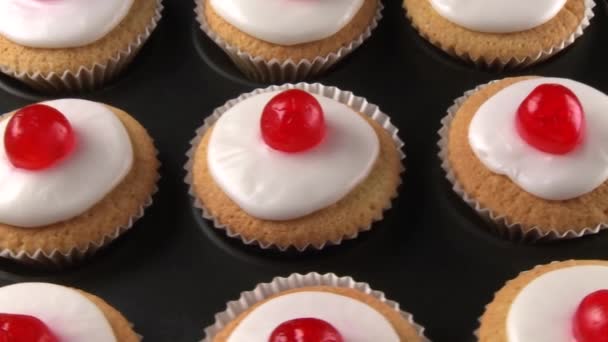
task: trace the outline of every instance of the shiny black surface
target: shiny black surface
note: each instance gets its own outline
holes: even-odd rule
[[[427,328],[427,334],[433,341],[472,341],[478,318],[496,290],[508,279],[537,264],[573,258],[608,258],[608,235],[604,234],[572,241],[540,245],[524,245],[504,241],[485,232],[483,223],[450,189],[436,157],[439,122],[454,99],[479,84],[509,75],[533,74],[574,78],[608,92],[607,48],[608,26],[605,2],[598,2],[592,24],[583,37],[564,53],[538,66],[514,73],[483,71],[451,59],[418,37],[404,17],[398,0],[385,0],[385,17],[371,39],[332,72],[318,81],[352,91],[378,105],[391,116],[406,144],[407,168],[399,197],[382,222],[356,240],[318,252],[299,255],[264,252],[224,237],[199,218],[199,213],[193,209],[183,180],[185,156],[195,129],[212,110],[226,101],[259,86],[243,79],[217,47],[203,36],[194,20],[193,3],[188,0],[165,0],[166,9],[160,26],[127,73],[108,87],[82,97],[108,103],[126,110],[138,119],[154,137],[162,162],[160,188],[153,205],[132,231],[83,265],[59,272],[33,270],[5,262],[1,263],[0,284],[38,280],[75,286],[99,295],[124,313],[147,341],[195,342],[203,337],[203,328],[213,322],[215,313],[223,310],[226,302],[238,297],[239,293],[276,276],[308,271],[333,272],[367,282],[397,301]],[[5,112],[44,98],[5,78],[0,78],[0,111]]]

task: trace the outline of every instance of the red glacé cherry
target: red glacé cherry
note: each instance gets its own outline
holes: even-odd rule
[[[321,142],[325,134],[325,124],[323,111],[318,101],[310,94],[304,91],[296,89],[292,89],[283,92],[273,97],[265,107],[261,119],[261,128],[262,136],[266,144],[276,150],[292,153],[299,152],[312,148]]]
[[[24,315],[4,314],[0,314],[0,342],[59,342],[58,338],[54,335],[44,323],[35,317]]]
[[[576,342],[608,342],[608,290],[600,290],[586,296],[580,304],[573,318],[573,332]]]
[[[54,108],[40,104],[35,104],[20,109],[13,115],[7,125],[4,138],[5,149],[9,160],[15,167],[30,170],[40,170],[51,166],[56,162],[66,156],[72,151],[75,144],[75,139],[72,127],[64,115]]]
[[[555,154],[565,154],[571,151],[581,142],[585,129],[585,119],[583,109],[579,100],[571,90],[559,84],[541,84],[532,91],[520,106],[517,112],[516,126],[519,134],[528,144],[544,152]]]
[[[330,324],[322,320],[314,318],[300,318],[284,322],[272,332],[268,342],[343,342],[343,339],[339,332]]]

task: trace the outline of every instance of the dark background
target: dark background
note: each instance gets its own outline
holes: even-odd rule
[[[605,64],[608,59],[608,25],[605,2],[599,2],[590,28],[571,48],[548,62],[519,72],[482,71],[448,57],[420,38],[405,19],[400,0],[385,0],[384,18],[371,38],[333,71],[317,81],[352,91],[378,105],[391,116],[405,143],[407,172],[394,207],[372,231],[353,241],[315,253],[300,255],[263,252],[225,237],[200,218],[200,213],[194,210],[184,182],[186,154],[195,130],[212,111],[226,101],[260,86],[243,79],[217,47],[204,36],[194,19],[193,2],[186,0],[165,0],[164,16],[157,30],[127,73],[107,88],[82,96],[125,109],[140,121],[155,139],[162,163],[160,189],[154,204],[129,233],[83,265],[59,272],[33,270],[5,262],[1,263],[0,284],[28,281],[48,281],[77,287],[101,296],[125,314],[146,341],[194,342],[203,338],[203,328],[214,322],[214,313],[224,310],[226,301],[238,298],[240,292],[251,289],[258,283],[296,272],[318,271],[349,275],[383,292],[414,314],[416,321],[427,328],[427,336],[434,341],[471,341],[484,306],[505,281],[538,264],[573,258],[608,258],[608,234],[603,234],[571,241],[540,245],[525,245],[504,241],[485,232],[483,222],[453,193],[440,167],[437,144],[440,120],[454,99],[479,84],[509,75],[533,74],[574,78],[608,93],[608,76]],[[45,98],[4,77],[0,79],[0,112],[5,112]]]

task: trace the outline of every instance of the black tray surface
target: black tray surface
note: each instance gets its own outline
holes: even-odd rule
[[[270,252],[244,245],[216,230],[193,207],[184,182],[186,154],[195,130],[214,109],[242,93],[265,86],[245,80],[224,55],[200,30],[194,18],[194,2],[187,0],[165,0],[164,16],[157,30],[126,74],[105,88],[92,93],[76,96],[107,103],[128,111],[149,130],[160,153],[162,179],[153,205],[130,232],[84,264],[62,271],[38,270],[5,262],[0,263],[0,285],[29,281],[47,281],[77,287],[101,296],[125,314],[146,341],[192,342],[202,340],[204,327],[214,323],[214,314],[224,310],[226,301],[237,299],[240,293],[277,276],[314,271],[349,275],[382,291],[415,316],[416,321],[426,327],[427,336],[434,341],[471,341],[484,307],[505,281],[538,264],[574,258],[608,259],[608,233],[577,240],[538,245],[519,244],[503,240],[484,231],[485,223],[453,193],[438,160],[437,135],[441,119],[455,98],[477,85],[508,76],[529,74],[574,78],[608,93],[608,44],[608,21],[605,2],[599,2],[591,26],[573,46],[553,59],[534,67],[513,72],[481,70],[448,57],[419,37],[406,20],[399,0],[385,0],[384,18],[369,40],[329,74],[315,81],[349,90],[377,105],[391,117],[405,143],[406,168],[399,197],[380,223],[359,238],[322,251],[301,254]],[[42,96],[5,77],[0,77],[0,111],[6,112],[50,97]]]

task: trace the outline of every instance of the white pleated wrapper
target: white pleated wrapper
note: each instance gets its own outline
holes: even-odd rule
[[[448,137],[451,124],[456,114],[462,105],[470,96],[486,86],[498,81],[494,81],[487,84],[479,86],[472,90],[467,91],[463,96],[455,100],[453,105],[447,110],[447,115],[441,120],[442,126],[438,132],[440,139],[438,143],[440,151],[438,155],[441,161],[441,165],[446,173],[446,178],[451,182],[453,191],[458,195],[483,218],[488,222],[486,228],[495,234],[507,239],[515,241],[538,242],[562,239],[569,239],[581,237],[586,235],[595,234],[608,227],[608,223],[602,223],[592,227],[588,227],[583,229],[571,230],[561,233],[554,230],[544,231],[536,227],[525,229],[520,223],[512,222],[505,217],[497,214],[486,208],[467,194],[459,182],[453,171],[448,158]]]
[[[539,52],[533,56],[528,56],[524,58],[513,57],[505,60],[499,59],[488,60],[482,57],[478,58],[474,58],[464,51],[457,51],[452,47],[445,47],[439,42],[433,39],[420,30],[414,23],[406,8],[406,15],[413,27],[418,33],[421,36],[432,44],[450,55],[472,63],[479,67],[494,68],[502,69],[507,68],[523,68],[543,61],[555,55],[574,43],[574,41],[583,35],[584,31],[590,24],[591,19],[594,17],[593,9],[596,5],[594,0],[584,0],[586,9],[582,20],[579,25],[572,34],[558,44],[548,49]]]
[[[136,215],[132,216],[127,224],[116,228],[116,230],[97,241],[92,241],[83,249],[74,248],[66,253],[56,250],[50,253],[40,250],[30,254],[24,251],[17,252],[6,249],[0,249],[0,257],[10,259],[21,263],[45,267],[60,268],[76,264],[84,260],[93,255],[104,247],[108,245],[132,228],[135,222],[142,217],[146,208],[152,205],[153,201],[152,197],[159,190],[156,186],[154,191],[139,209]]]
[[[398,129],[390,121],[389,116],[382,112],[378,106],[369,103],[366,99],[356,96],[351,92],[341,90],[335,87],[327,86],[317,83],[313,84],[299,83],[279,86],[273,86],[263,89],[258,89],[242,95],[235,99],[228,101],[225,105],[218,108],[204,121],[204,125],[197,129],[196,136],[191,142],[191,148],[187,153],[188,161],[185,166],[187,173],[185,180],[189,187],[189,193],[194,199],[194,206],[202,210],[203,218],[213,221],[215,228],[224,230],[229,237],[241,239],[242,242],[248,245],[257,245],[264,249],[275,248],[284,251],[288,249],[270,244],[265,244],[256,240],[250,240],[246,239],[229,227],[223,224],[213,217],[197,197],[193,188],[193,178],[192,169],[194,153],[206,131],[227,111],[239,102],[262,93],[292,89],[300,89],[311,93],[328,97],[348,106],[354,110],[366,115],[375,121],[391,135],[398,150],[402,161],[406,158],[402,150],[404,143],[398,136]],[[354,239],[362,232],[371,230],[372,224],[366,226],[362,226],[356,234],[344,236],[338,240],[327,242],[321,245],[308,245],[297,250],[301,252],[309,248],[313,248],[319,250],[328,245],[340,245],[343,240]],[[405,172],[403,162],[400,172]],[[384,210],[391,209],[390,202]]]
[[[423,342],[431,342],[425,336],[423,327],[414,322],[413,316],[411,314],[401,310],[398,303],[387,299],[383,292],[373,290],[367,283],[356,282],[350,277],[339,277],[332,273],[324,274],[314,273],[310,273],[305,275],[299,274],[293,274],[288,277],[275,277],[272,282],[259,284],[253,291],[243,292],[238,300],[228,302],[226,310],[215,315],[215,323],[205,329],[205,338],[200,342],[212,342],[217,333],[221,330],[238,316],[252,306],[272,296],[288,290],[314,286],[329,286],[333,287],[354,289],[370,296],[382,302],[401,314],[401,315],[417,332]]]
[[[275,83],[294,82],[301,81],[322,74],[361,45],[371,36],[372,32],[377,26],[382,17],[382,11],[384,7],[381,1],[378,2],[378,6],[375,17],[365,31],[349,44],[325,56],[319,56],[312,60],[305,59],[300,61],[288,60],[281,62],[275,59],[267,60],[258,56],[253,56],[246,52],[242,51],[237,47],[229,44],[218,35],[209,27],[204,14],[204,10],[205,0],[195,0],[196,4],[195,11],[202,30],[208,36],[227,54],[232,61],[245,75],[248,78],[255,81],[265,83]]]
[[[0,249],[0,257],[13,260],[20,263],[43,267],[60,268],[76,264],[93,255],[101,249],[111,243],[133,227],[134,223],[143,216],[146,208],[152,205],[153,201],[153,196],[159,191],[156,184],[150,195],[140,207],[135,215],[133,215],[125,225],[118,227],[111,233],[96,241],[91,241],[84,249],[74,248],[66,253],[57,250],[47,253],[39,249],[33,253],[28,253],[25,251],[17,251],[6,249]],[[160,176],[157,169],[157,178],[156,183],[158,183]],[[0,121],[4,118],[8,114],[0,115]],[[23,228],[27,230],[32,228]],[[158,150],[155,154],[158,155]]]
[[[16,71],[5,65],[0,65],[0,71],[27,84],[32,88],[45,93],[58,93],[88,91],[98,88],[118,76],[131,62],[143,46],[157,26],[161,18],[163,9],[162,0],[155,0],[157,4],[154,16],[149,24],[141,34],[125,48],[119,51],[109,59],[100,63],[98,62],[91,66],[81,66],[76,73],[68,70],[62,73],[20,72]]]

